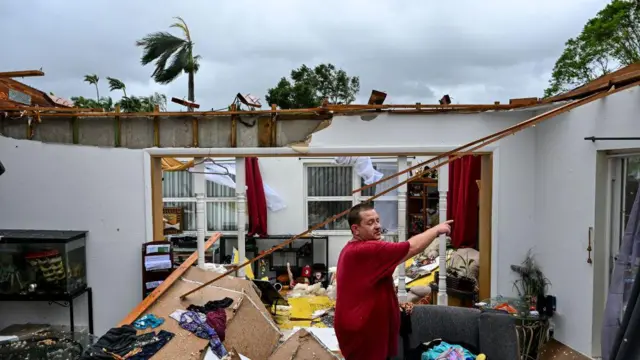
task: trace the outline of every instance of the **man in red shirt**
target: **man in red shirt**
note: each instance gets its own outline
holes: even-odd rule
[[[348,360],[382,360],[395,356],[397,352],[400,323],[399,305],[392,276],[397,265],[423,251],[436,238],[441,234],[450,234],[452,221],[444,222],[404,242],[394,243],[382,241],[380,219],[372,204],[360,204],[353,207],[348,214],[348,221],[353,237],[342,250],[338,261],[337,272],[337,294],[334,326],[342,355]]]

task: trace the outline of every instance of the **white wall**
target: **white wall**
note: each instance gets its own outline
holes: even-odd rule
[[[609,211],[599,200],[596,204],[596,195],[605,192],[601,179],[606,167],[601,163],[606,160],[597,150],[640,148],[639,141],[585,141],[584,137],[612,137],[639,136],[640,90],[636,87],[583,106],[536,126],[536,156],[534,169],[535,187],[530,191],[535,192],[536,255],[547,276],[553,284],[551,292],[557,296],[556,330],[555,335],[558,340],[587,355],[598,355],[604,285],[602,284],[604,265],[596,260],[603,260],[602,252],[606,246],[602,230],[595,227],[602,224]],[[594,239],[593,265],[587,264],[588,228],[594,226],[594,234],[602,235]]]
[[[87,242],[87,261],[88,283],[93,289],[94,320],[95,334],[101,335],[118,322],[141,301],[141,291],[140,244],[145,241],[145,208],[143,166],[143,152],[138,150],[110,149],[64,145],[43,144],[39,142],[9,139],[0,136],[0,158],[7,171],[0,178],[0,229],[89,230]],[[68,308],[34,302],[30,303],[0,303],[0,328],[14,323],[41,322],[68,325]],[[76,326],[88,326],[86,297],[81,297],[76,300],[75,316]]]

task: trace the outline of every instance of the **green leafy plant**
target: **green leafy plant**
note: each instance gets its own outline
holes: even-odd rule
[[[518,274],[519,278],[515,280],[513,286],[516,290],[520,298],[525,299],[529,298],[530,299],[545,295],[552,283],[545,276],[538,264],[536,262],[531,250],[529,250],[523,262],[519,265],[511,265],[511,270]]]

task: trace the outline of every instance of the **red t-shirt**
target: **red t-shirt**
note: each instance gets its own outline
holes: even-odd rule
[[[350,241],[342,250],[338,261],[337,272],[337,294],[334,326],[342,355],[348,360],[375,360],[395,356],[397,352],[400,323],[399,305],[392,276],[397,265],[406,257],[410,246],[409,242],[391,243],[383,241],[370,240],[372,241]]]

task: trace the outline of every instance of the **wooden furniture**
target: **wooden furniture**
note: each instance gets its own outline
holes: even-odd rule
[[[174,262],[171,242],[167,241],[157,241],[155,242],[147,242],[142,245],[142,298],[144,299],[160,285],[163,281],[167,279],[174,269],[173,264]],[[170,262],[168,268],[156,269],[148,269],[147,265],[154,260],[159,261],[167,257]]]
[[[425,178],[409,182],[407,188],[407,239],[422,232],[439,223],[438,205],[439,201],[438,180],[431,178]]]

